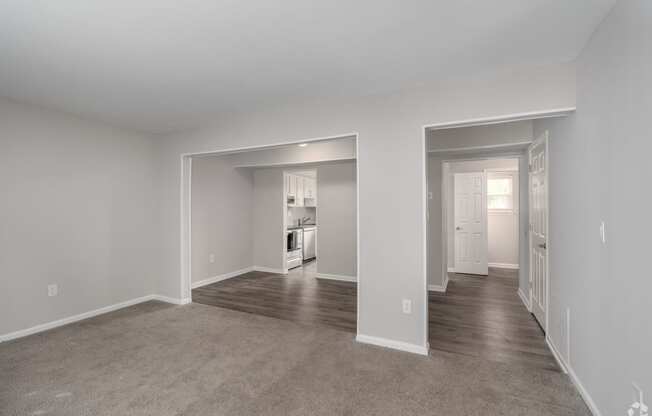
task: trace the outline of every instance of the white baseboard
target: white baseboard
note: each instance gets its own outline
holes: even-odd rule
[[[546,336],[546,342],[554,356],[562,368],[568,375],[580,394],[593,416],[602,416],[602,415],[595,402],[578,377],[571,366],[564,360],[562,355],[559,353],[558,349],[552,339],[548,336]]]
[[[428,290],[430,291],[446,293],[449,280],[448,275],[447,277],[446,275],[444,280],[443,285],[428,285]]]
[[[549,336],[546,336],[545,339],[546,342],[555,359],[562,370],[565,374],[568,374],[568,370],[563,359],[556,346]]]
[[[216,276],[201,280],[202,281],[193,282],[191,286],[193,289],[204,286],[221,281],[238,276],[239,275],[253,271],[255,267],[251,266],[246,268]]]
[[[455,268],[453,267],[448,267],[447,270],[450,273],[455,273]]]
[[[357,277],[355,276],[339,275],[333,274],[317,273],[315,278],[340,281],[353,282],[357,282]]]
[[[414,344],[377,337],[359,334],[357,334],[356,337],[357,342],[379,346],[394,349],[427,356],[429,353],[429,345],[422,346]]]
[[[191,298],[173,298],[161,295],[151,295],[151,299],[148,300],[156,300],[160,301],[177,305],[184,305],[188,304],[192,302]]]
[[[518,264],[502,263],[488,263],[488,266],[491,267],[497,268],[514,269],[518,270],[519,269],[519,265]]]
[[[517,291],[517,293],[519,297],[525,306],[528,311],[531,311],[531,306],[529,300],[522,291],[520,287]]]
[[[153,300],[157,300],[178,305],[183,305],[191,302],[191,299],[177,299],[159,295],[148,295],[129,300],[75,315],[20,330],[5,334],[0,335],[0,342],[3,342],[23,337],[45,331],[110,312],[137,304]]]
[[[271,273],[278,274],[285,274],[285,271],[282,269],[271,268],[262,266],[254,266],[253,269],[255,271]]]

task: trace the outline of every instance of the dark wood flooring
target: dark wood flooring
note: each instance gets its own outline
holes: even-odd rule
[[[450,273],[447,294],[429,292],[429,342],[432,349],[479,357],[494,361],[522,364],[555,371],[559,369],[545,342],[543,333],[516,293],[518,286],[517,271],[491,268],[489,276],[483,277]],[[311,262],[302,267],[291,270],[287,276],[261,272],[251,272],[237,277],[192,290],[193,302],[313,325],[324,325],[351,332],[356,332],[356,283],[316,279],[316,262]]]
[[[490,268],[488,277],[450,273],[448,286],[446,294],[429,291],[429,336],[431,349],[441,350],[478,357],[501,362],[522,364],[555,371],[560,371],[558,366],[545,341],[544,333],[517,295],[518,283],[518,270]]]
[[[287,276],[262,272],[250,272],[234,278],[193,289],[191,298],[194,302],[313,325],[325,325],[351,332],[356,332],[357,287],[355,283],[320,279],[316,278],[316,262],[312,261],[301,267],[290,270]]]

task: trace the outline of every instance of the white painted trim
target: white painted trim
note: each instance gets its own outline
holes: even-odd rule
[[[383,347],[394,349],[427,356],[429,353],[429,347],[427,343],[422,346],[414,344],[377,337],[360,334],[357,334],[356,339],[357,342]]]
[[[246,146],[233,148],[209,150],[210,151],[192,152],[182,153],[181,156],[194,156],[218,154],[223,155],[243,152],[245,151],[260,150],[280,147],[282,146],[314,142],[349,138],[358,136],[359,132],[350,132],[348,133],[338,134],[320,137],[297,139],[293,139],[277,142],[270,144]],[[360,157],[356,152],[356,158]]]
[[[528,311],[531,312],[531,306],[529,300],[529,299],[523,292],[521,288],[520,287],[517,291],[517,293],[519,297]]]
[[[429,308],[428,279],[428,244],[429,232],[428,187],[428,138],[425,127],[422,131],[422,141],[421,145],[423,150],[422,163],[422,225],[422,246],[423,288],[425,289],[423,293],[423,337],[424,335],[423,343],[427,345],[429,338]],[[444,262],[442,258],[442,272]]]
[[[447,271],[450,273],[455,273],[455,268],[453,267],[448,267]]]
[[[492,262],[488,263],[489,267],[501,268],[508,269],[514,269],[518,270],[519,268],[519,264],[501,263],[490,263]]]
[[[443,293],[446,293],[446,287],[441,285],[428,285],[428,291]]]
[[[0,342],[3,342],[42,332],[93,317],[121,309],[141,303],[153,300],[157,300],[169,303],[182,305],[190,302],[189,299],[175,299],[159,295],[148,295],[132,299],[72,316],[41,324],[28,328],[0,335]]]
[[[251,266],[249,267],[227,273],[220,275],[215,276],[195,282],[193,282],[191,286],[193,289],[204,286],[221,281],[228,279],[253,271],[255,267]]]
[[[449,279],[447,275],[445,275],[443,285],[428,285],[428,290],[431,291],[446,293],[448,284],[449,283]]]
[[[566,375],[568,372],[568,370],[563,360],[561,355],[556,346],[552,340],[548,335],[546,335],[545,340],[548,346],[559,366]]]
[[[575,111],[577,107],[567,107],[563,108],[535,111],[529,112],[515,113],[497,116],[469,119],[454,121],[438,123],[430,125],[425,125],[423,129],[431,130],[451,128],[466,127],[495,124],[543,118],[560,117],[566,116]]]
[[[598,408],[597,405],[574,371],[571,367],[567,367],[569,377],[579,392],[584,401],[591,412],[595,416],[602,416],[602,414]]]
[[[355,135],[356,139],[355,143],[356,149],[356,267],[357,279],[356,290],[356,334],[359,334],[360,322],[360,313],[361,285],[360,283],[362,274],[360,264],[361,264],[360,255],[360,198],[360,163],[359,140],[359,136],[357,132]],[[317,242],[317,251],[320,245]],[[317,195],[318,199],[319,195]]]
[[[473,146],[456,148],[434,149],[429,149],[428,152],[430,154],[445,153],[454,152],[462,152],[477,151],[507,149],[511,148],[520,149],[526,149],[533,141],[524,141],[511,143],[489,145]]]
[[[424,153],[422,163],[422,228],[424,232],[423,243],[423,270],[425,307],[423,308],[425,316],[424,321],[424,331],[426,343],[428,338],[428,278],[427,274],[428,269],[427,265],[428,257],[427,247],[428,213],[428,194],[427,183],[428,175],[427,168],[428,148],[427,133],[429,130],[459,127],[466,127],[511,122],[525,120],[567,116],[575,111],[577,107],[566,107],[561,108],[519,113],[514,113],[496,116],[453,121],[436,123],[422,126],[422,148]],[[360,284],[358,284],[358,321],[359,323],[360,305]],[[446,226],[442,230],[442,240],[447,244]],[[442,258],[442,273],[447,265],[447,258]],[[359,240],[358,243],[358,273],[360,276],[359,261]],[[356,147],[356,155],[359,168],[359,153]],[[445,220],[444,215],[444,211],[442,211],[442,221]],[[359,223],[359,212],[358,214],[358,225]],[[443,252],[447,256],[447,252]]]
[[[279,167],[304,166],[308,167],[311,165],[316,165],[335,162],[354,161],[356,160],[356,158],[346,157],[340,158],[335,158],[323,160],[304,162],[282,162],[263,164],[252,164],[234,165],[233,168],[258,168]],[[343,136],[339,139],[345,139]]]
[[[563,358],[553,340],[548,336],[546,336],[546,342],[555,358],[564,372],[568,374],[569,377],[577,389],[589,409],[594,416],[602,416],[602,414],[597,406],[597,405],[572,368]]]
[[[166,296],[160,295],[151,295],[151,300],[155,300],[159,301],[173,304],[178,305],[184,305],[188,304],[192,302],[191,298],[174,298]]]
[[[323,279],[340,281],[353,282],[357,282],[357,277],[355,276],[339,275],[333,274],[317,273],[315,278]]]
[[[282,274],[286,274],[285,270],[283,269],[264,267],[266,266],[253,266],[253,271],[265,272],[267,273]]]

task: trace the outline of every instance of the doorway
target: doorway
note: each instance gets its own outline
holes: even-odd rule
[[[357,322],[358,195],[357,174],[357,135],[329,139],[311,140],[277,146],[184,156],[184,177],[188,188],[183,194],[185,216],[183,234],[188,240],[183,251],[185,257],[183,281],[193,302],[310,324],[325,325],[352,332],[356,332]],[[301,250],[298,268],[288,262],[288,244],[289,231],[302,237],[296,240]],[[292,202],[288,204],[287,179],[291,175],[300,186],[291,192]],[[319,221],[316,213],[318,204],[320,211]]]
[[[539,141],[533,135],[532,121],[534,117],[514,120],[509,119],[425,128],[424,141],[426,172],[427,239],[428,329],[431,348],[487,358],[491,360],[515,362],[558,370],[555,358],[546,343],[547,311],[549,300],[547,294],[547,256],[535,258],[530,246],[531,206],[530,152]],[[542,225],[547,226],[545,194],[538,200]],[[539,294],[541,314],[533,313],[533,293]],[[547,232],[541,231],[542,238],[547,238]],[[499,167],[491,164],[508,163]]]

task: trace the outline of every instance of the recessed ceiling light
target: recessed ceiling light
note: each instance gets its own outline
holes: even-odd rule
[[[302,143],[297,145],[300,147],[304,147],[308,146],[308,143]]]

